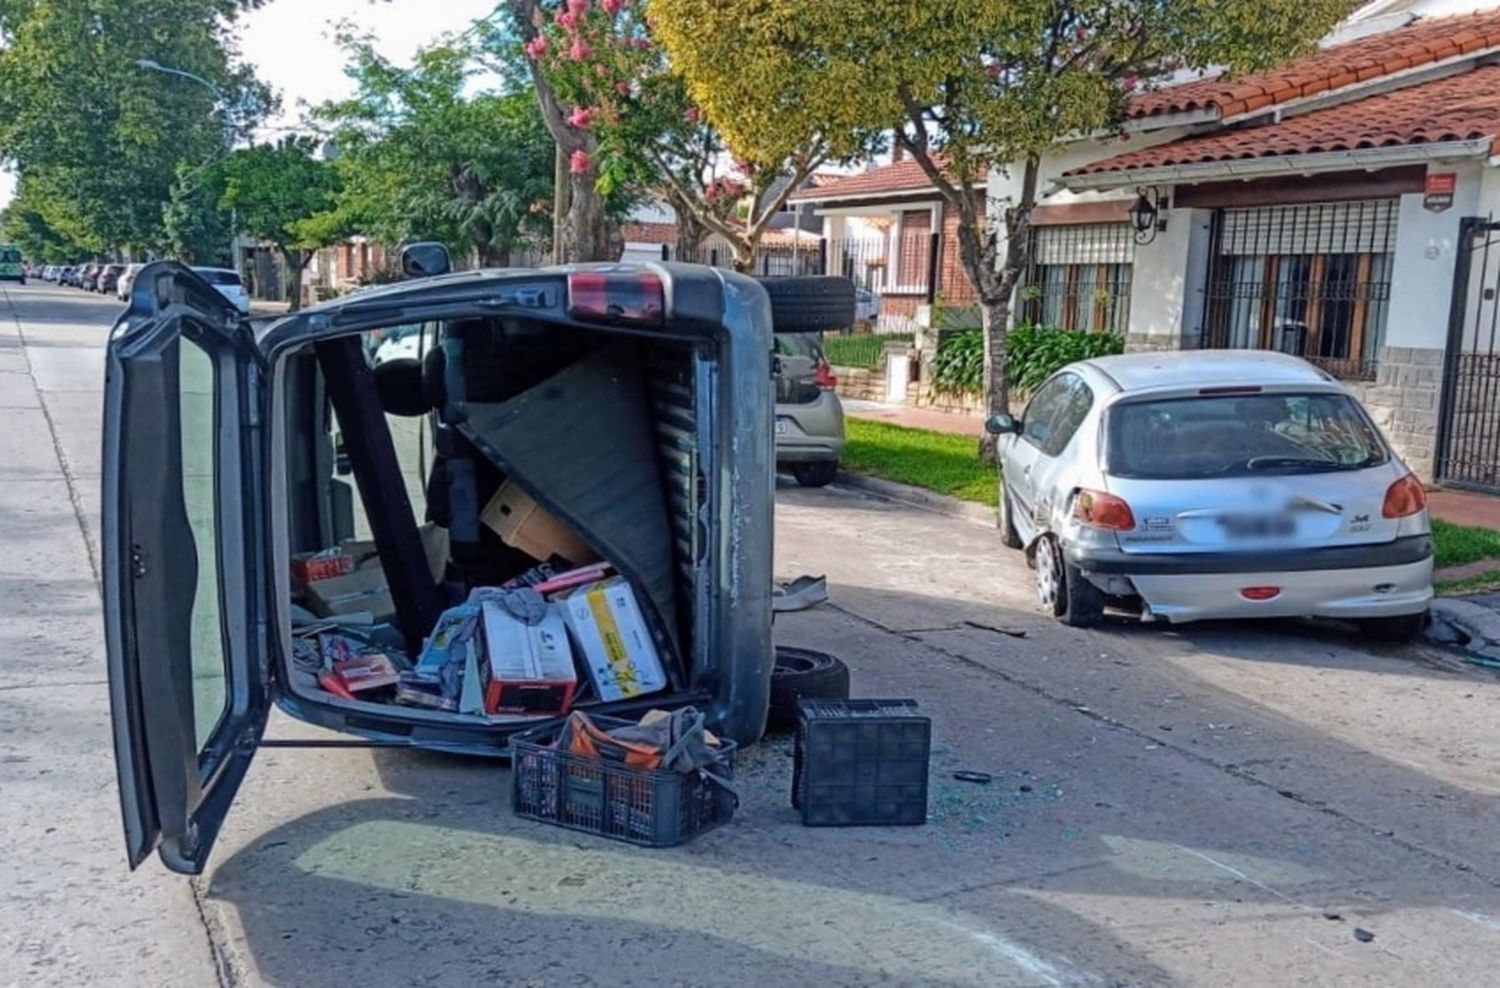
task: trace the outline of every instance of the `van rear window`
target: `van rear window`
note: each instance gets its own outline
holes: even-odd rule
[[[1356,402],[1344,395],[1323,393],[1297,394],[1264,394],[1205,396],[1117,403],[1106,413],[1107,469],[1112,476],[1142,479],[1201,479],[1243,476],[1305,474],[1361,469],[1385,463],[1389,457],[1383,441]]]

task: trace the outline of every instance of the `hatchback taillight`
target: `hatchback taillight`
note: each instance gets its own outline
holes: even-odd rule
[[[814,385],[822,390],[831,391],[837,387],[837,378],[832,371],[831,366],[826,359],[819,358],[813,380]]]
[[[664,293],[661,280],[652,274],[600,272],[576,272],[568,276],[568,308],[570,315],[577,319],[617,324],[660,325],[664,323]]]
[[[1386,492],[1382,511],[1383,518],[1402,518],[1417,514],[1426,508],[1426,493],[1421,483],[1414,474],[1408,473],[1393,483]]]
[[[1074,517],[1084,524],[1096,528],[1114,531],[1128,531],[1135,527],[1133,514],[1127,502],[1116,496],[1104,492],[1085,490],[1079,492],[1074,501]]]

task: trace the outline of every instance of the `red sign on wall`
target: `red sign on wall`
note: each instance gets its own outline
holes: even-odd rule
[[[1425,178],[1423,206],[1429,211],[1440,212],[1450,208],[1453,204],[1456,187],[1456,172],[1441,172],[1439,173],[1428,173]]]

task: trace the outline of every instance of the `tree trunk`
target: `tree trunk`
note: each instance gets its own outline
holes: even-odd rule
[[[618,228],[607,216],[605,199],[596,188],[594,170],[590,168],[583,173],[570,175],[570,200],[563,232],[561,259],[563,263],[598,261],[618,261],[623,250],[623,239]]]
[[[302,306],[302,283],[304,270],[311,255],[311,251],[281,248],[281,252],[288,268],[288,297],[289,311],[294,312],[299,310]]]

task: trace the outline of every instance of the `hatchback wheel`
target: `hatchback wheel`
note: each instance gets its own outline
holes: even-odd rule
[[[1048,533],[1037,540],[1035,552],[1036,583],[1039,601],[1045,609],[1063,623],[1075,627],[1089,627],[1102,622],[1105,600],[1103,593],[1085,578],[1077,568],[1067,563],[1057,539]]]

